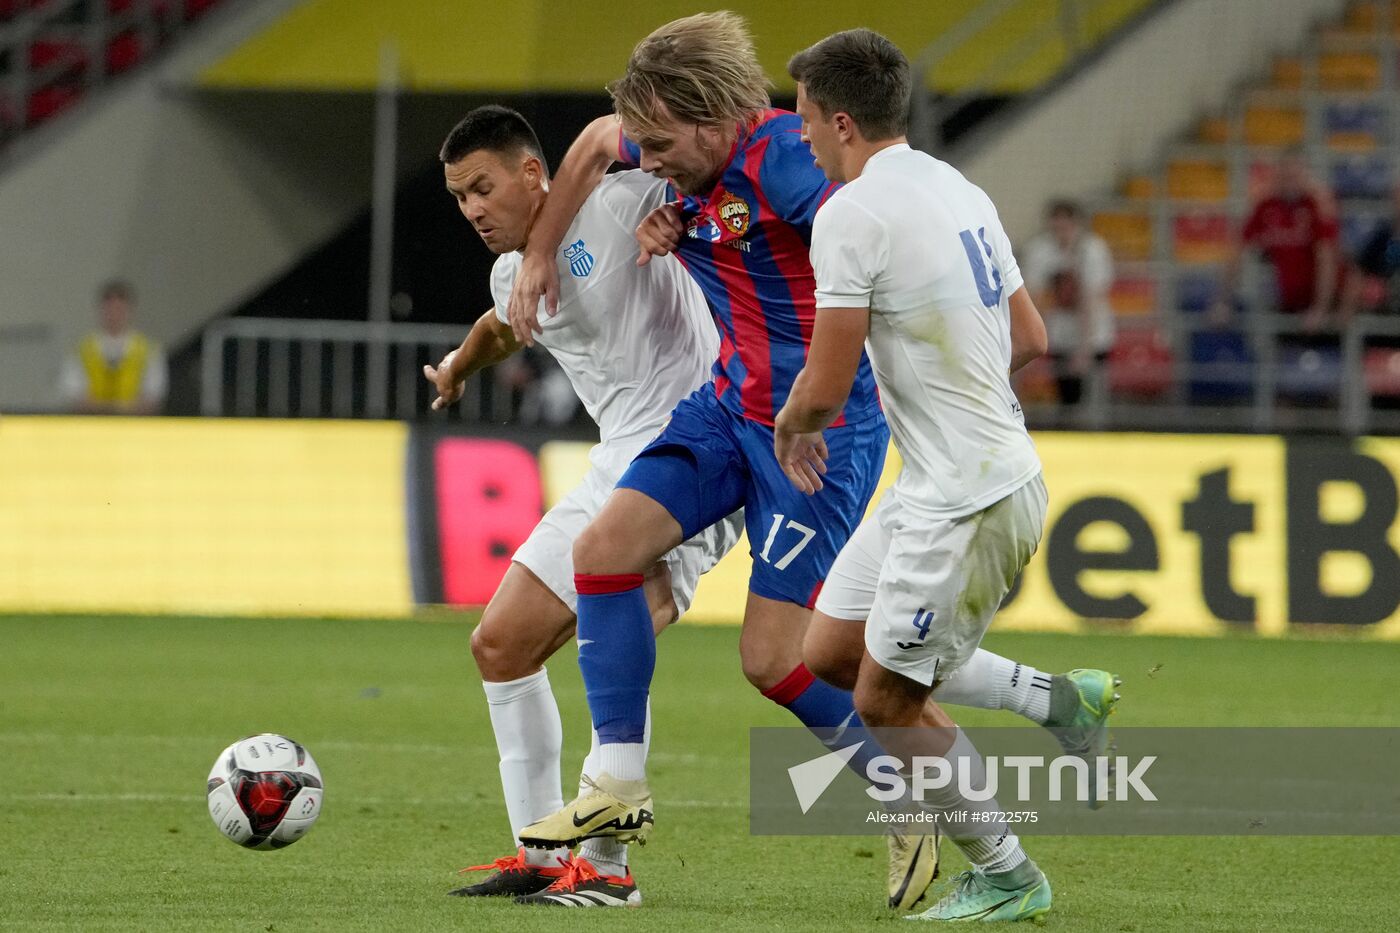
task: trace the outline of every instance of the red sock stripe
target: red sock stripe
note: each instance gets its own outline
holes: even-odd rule
[[[575,574],[576,592],[580,595],[605,595],[629,591],[642,587],[644,578],[642,574],[613,574],[609,575]]]
[[[763,696],[782,706],[788,706],[810,686],[816,677],[804,664],[800,664],[777,685],[761,693]]]

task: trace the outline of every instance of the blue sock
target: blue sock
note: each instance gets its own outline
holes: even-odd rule
[[[885,753],[865,731],[863,724],[854,708],[852,694],[819,680],[804,664],[800,664],[775,687],[763,692],[763,696],[788,709],[827,747],[835,752],[863,739],[865,743],[848,761],[848,767],[863,780],[867,780],[866,763]]]
[[[644,738],[648,692],[655,666],[655,636],[640,574],[598,575],[576,574],[578,658],[594,727],[602,745],[620,743],[641,743]]]

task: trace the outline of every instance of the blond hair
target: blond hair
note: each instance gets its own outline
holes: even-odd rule
[[[623,77],[608,85],[617,116],[636,132],[656,128],[661,103],[677,121],[711,127],[747,121],[770,106],[768,91],[770,83],[759,64],[745,19],[733,12],[722,11],[679,18],[655,30],[634,48]]]

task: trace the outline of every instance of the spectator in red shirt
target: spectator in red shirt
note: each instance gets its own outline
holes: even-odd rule
[[[1334,307],[1338,275],[1338,229],[1331,193],[1312,181],[1307,165],[1300,156],[1292,153],[1281,159],[1275,170],[1270,193],[1256,204],[1245,222],[1224,271],[1221,297],[1213,316],[1217,323],[1227,322],[1238,281],[1241,253],[1249,247],[1257,251],[1273,271],[1276,286],[1274,311],[1303,315],[1308,332],[1317,330]]]

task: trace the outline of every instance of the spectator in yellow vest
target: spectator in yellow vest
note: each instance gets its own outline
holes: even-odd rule
[[[163,408],[168,388],[168,372],[166,360],[161,348],[130,326],[135,298],[133,288],[126,281],[112,280],[99,290],[99,330],[82,339],[76,354],[65,363],[62,375],[62,394],[71,410],[86,413],[136,414],[157,414]]]

